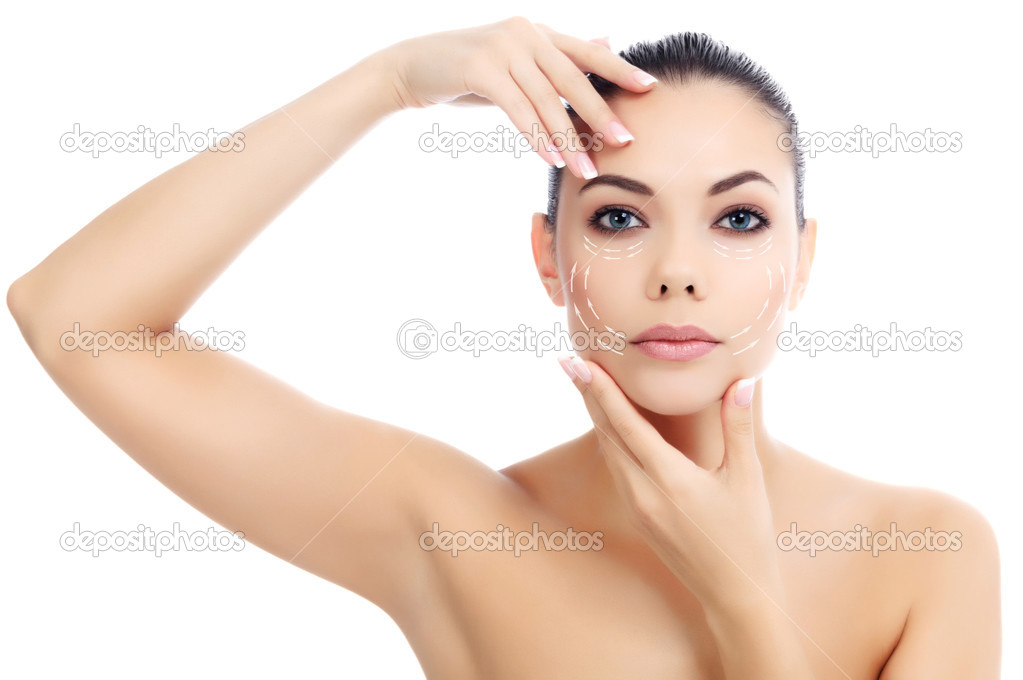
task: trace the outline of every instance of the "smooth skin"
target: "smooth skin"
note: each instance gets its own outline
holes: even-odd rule
[[[7,304],[35,355],[67,396],[123,450],[184,500],[247,541],[376,603],[397,621],[430,678],[634,677],[665,678],[998,678],[1000,659],[999,560],[993,530],[975,508],[939,492],[880,484],[839,472],[771,438],[763,424],[764,380],[757,381],[749,406],[736,404],[739,376],[729,377],[689,427],[691,417],[661,418],[629,399],[594,353],[574,382],[594,422],[594,430],[499,472],[444,442],[319,403],[231,354],[211,351],[101,352],[62,351],[57,338],[75,324],[98,331],[168,330],[260,231],[376,123],[400,110],[446,103],[499,105],[547,162],[560,162],[532,136],[534,122],[548,132],[572,128],[557,94],[570,101],[592,130],[606,133],[599,160],[574,147],[561,151],[576,189],[593,165],[626,158],[657,126],[624,113],[659,87],[634,80],[635,69],[597,42],[579,40],[517,16],[494,24],[409,39],[374,53],[312,91],[244,128],[244,152],[203,152],[151,181],[105,211],[9,287]],[[964,538],[959,551],[818,552],[775,550],[773,539],[794,521],[802,528],[847,531],[854,527],[959,530]],[[571,529],[603,533],[601,550],[449,553],[421,549],[419,536],[430,529],[530,531],[535,521],[547,532]],[[562,287],[563,268],[549,255],[552,236],[534,214],[532,240],[538,271],[554,300]],[[596,72],[633,93],[632,99],[610,107],[591,88],[583,72]],[[804,239],[804,287],[817,226]],[[630,127],[636,142],[617,142],[613,122]],[[642,375],[628,389],[642,393]]]

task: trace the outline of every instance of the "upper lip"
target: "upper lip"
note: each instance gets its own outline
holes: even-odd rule
[[[716,338],[697,326],[693,325],[676,326],[665,323],[660,323],[641,332],[631,339],[631,342],[636,343],[655,340],[680,342],[694,340],[712,342],[719,342]]]

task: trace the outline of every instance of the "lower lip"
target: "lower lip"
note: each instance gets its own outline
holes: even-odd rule
[[[652,358],[671,361],[688,361],[705,355],[712,351],[719,343],[705,341],[691,340],[682,342],[672,341],[648,341],[635,343],[636,348],[646,355]]]

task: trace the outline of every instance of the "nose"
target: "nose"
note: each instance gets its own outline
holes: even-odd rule
[[[700,263],[701,255],[696,235],[692,230],[678,227],[661,230],[663,240],[654,246],[656,254],[650,273],[647,286],[647,297],[652,300],[683,296],[699,301],[706,296],[706,286]]]

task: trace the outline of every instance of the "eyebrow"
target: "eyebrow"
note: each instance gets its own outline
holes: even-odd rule
[[[654,196],[655,192],[647,185],[637,180],[622,175],[610,174],[604,174],[591,179],[580,188],[578,194],[582,194],[586,190],[599,185],[606,185],[615,186],[624,190],[647,196]],[[777,193],[777,187],[763,174],[754,170],[745,170],[715,182],[708,190],[707,195],[711,197],[725,192],[750,181],[759,181],[767,184]]]

